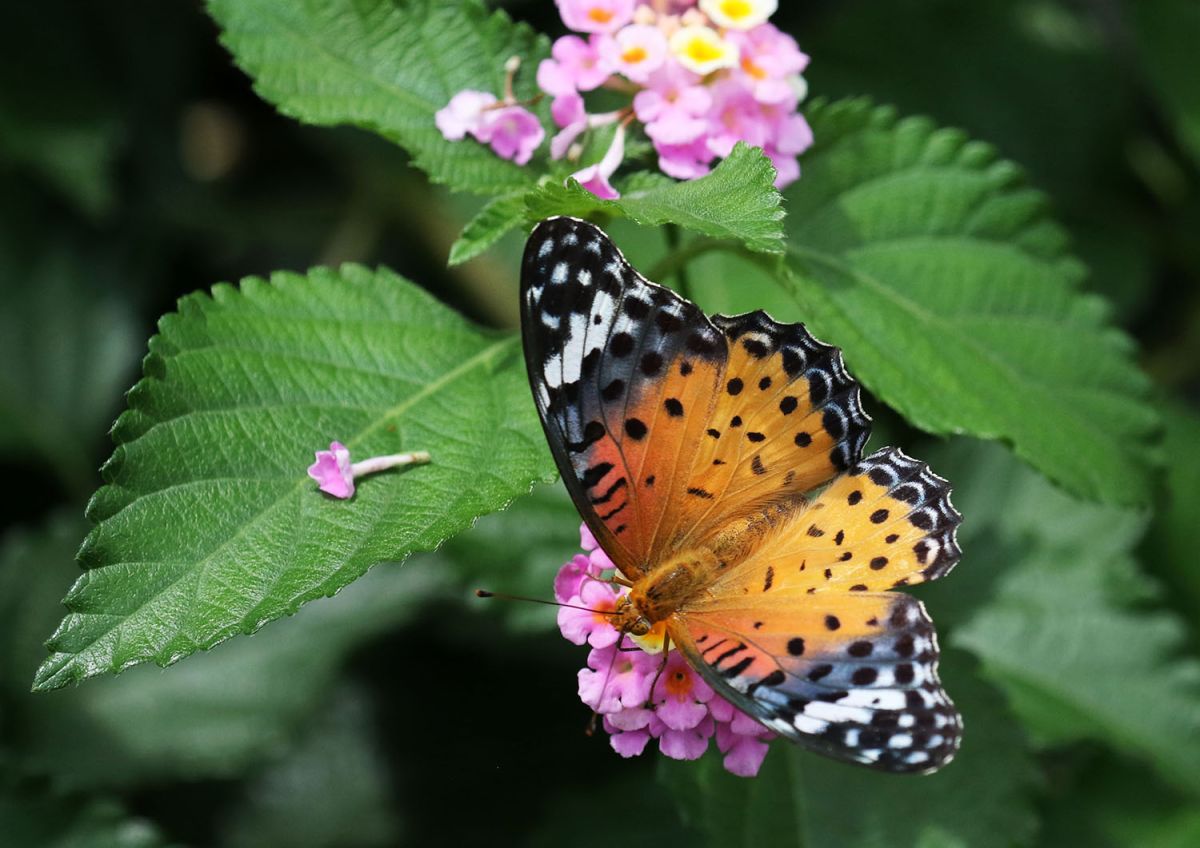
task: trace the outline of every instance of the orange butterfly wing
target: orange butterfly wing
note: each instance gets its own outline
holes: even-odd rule
[[[552,218],[537,225],[528,242],[522,267],[522,327],[527,367],[534,396],[557,466],[584,520],[621,571],[630,579],[641,575],[651,560],[661,519],[679,495],[677,481],[691,464],[701,441],[724,367],[725,339],[697,307],[667,289],[647,281],[631,268],[605,234],[590,224],[570,218]]]
[[[894,772],[928,772],[948,763],[958,746],[961,722],[937,677],[938,648],[933,626],[919,601],[899,593],[826,593],[815,597],[781,593],[738,600],[724,598],[679,612],[668,625],[673,642],[719,693],[778,733],[826,755]]]

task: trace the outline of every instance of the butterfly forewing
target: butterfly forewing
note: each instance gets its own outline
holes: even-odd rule
[[[534,395],[557,465],[576,504],[594,534],[626,576],[637,577],[648,563],[661,520],[678,491],[703,436],[724,362],[725,339],[696,306],[637,275],[604,233],[589,224],[566,217],[542,221],[529,238],[522,268],[522,325],[526,360]]]

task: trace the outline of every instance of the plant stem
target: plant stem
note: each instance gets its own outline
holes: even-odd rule
[[[693,299],[690,282],[686,269],[686,265],[689,260],[700,254],[692,252],[690,244],[687,248],[681,248],[681,234],[679,226],[673,223],[666,223],[664,230],[669,254],[656,266],[652,275],[652,280],[659,281],[665,279],[665,274],[662,269],[664,265],[668,266],[669,272],[674,274],[680,293],[689,300]]]

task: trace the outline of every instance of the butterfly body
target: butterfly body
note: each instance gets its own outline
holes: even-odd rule
[[[697,306],[636,274],[603,232],[584,221],[558,217],[540,223],[529,238],[522,270],[522,327],[531,387],[558,468],[584,520],[631,588],[613,623],[622,631],[638,636],[663,623],[673,645],[719,693],[769,728],[820,753],[890,771],[927,772],[949,761],[958,745],[961,721],[937,679],[937,638],[920,601],[891,589],[943,576],[960,557],[954,533],[960,518],[950,503],[948,483],[892,447],[862,456],[871,425],[838,350],[814,339],[801,324],[780,324],[761,312],[708,318]]]

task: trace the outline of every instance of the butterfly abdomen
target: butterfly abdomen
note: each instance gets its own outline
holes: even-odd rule
[[[658,566],[651,568],[646,575],[635,583],[630,592],[632,603],[646,619],[653,623],[665,620],[694,598],[715,580],[725,567],[713,552],[704,548],[698,548],[683,552]]]

